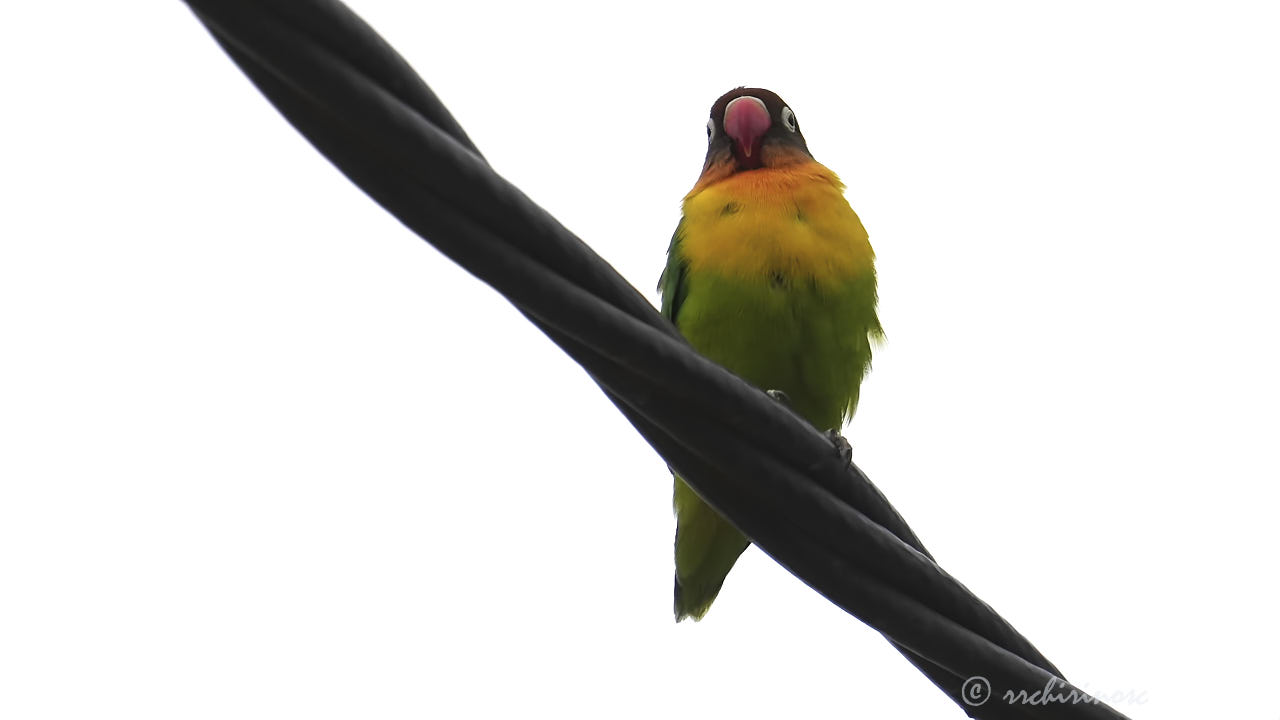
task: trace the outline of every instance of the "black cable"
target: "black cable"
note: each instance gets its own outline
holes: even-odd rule
[[[468,270],[498,290],[579,363],[662,456],[705,498],[778,562],[841,607],[878,630],[965,711],[977,718],[1121,718],[1104,704],[1009,704],[1000,698],[1005,690],[1031,692],[1061,680],[1061,673],[1002,618],[938,566],[896,511],[858,469],[840,461],[826,438],[788,410],[691,350],[649,302],[581,241],[491,169],[444,106],[393,49],[344,6],[331,0],[186,0],[231,57],[292,124],[354,182],[408,226]],[[989,679],[995,698],[971,707],[960,694],[963,681],[977,675]],[[1054,690],[1064,694],[1075,689],[1064,683]]]

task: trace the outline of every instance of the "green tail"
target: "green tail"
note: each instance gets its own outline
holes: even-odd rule
[[[675,548],[674,614],[677,622],[689,617],[697,621],[703,617],[715,599],[729,571],[749,544],[747,538],[702,500],[681,479],[675,478],[675,508],[678,519]]]

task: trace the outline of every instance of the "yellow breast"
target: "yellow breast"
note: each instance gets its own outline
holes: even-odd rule
[[[865,229],[843,195],[843,185],[835,174],[817,162],[811,162],[774,169],[767,168],[737,173],[710,184],[697,186],[684,198],[682,251],[692,271],[709,270],[725,275],[749,278],[766,277],[779,273],[794,277],[809,277],[821,284],[841,282],[870,271],[875,258]]]

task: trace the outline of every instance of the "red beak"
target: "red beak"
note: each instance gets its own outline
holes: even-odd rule
[[[736,155],[740,165],[749,168],[758,168],[762,166],[760,150],[763,137],[773,123],[767,108],[761,100],[752,96],[742,96],[728,103],[725,110],[723,125],[726,134],[734,140]]]

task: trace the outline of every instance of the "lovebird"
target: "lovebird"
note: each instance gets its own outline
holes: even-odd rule
[[[776,94],[766,89],[741,87],[724,94],[712,106],[707,127],[708,147],[701,175],[682,202],[682,215],[670,244],[659,284],[662,311],[696,350],[787,405],[819,429],[839,431],[855,410],[861,383],[871,364],[872,345],[884,336],[876,313],[877,295],[874,255],[866,230],[844,196],[841,179],[812,157],[793,110]],[[750,542],[677,476],[674,480],[674,510],[676,515],[674,611],[677,622],[689,617],[700,621],[714,601],[726,577]]]

